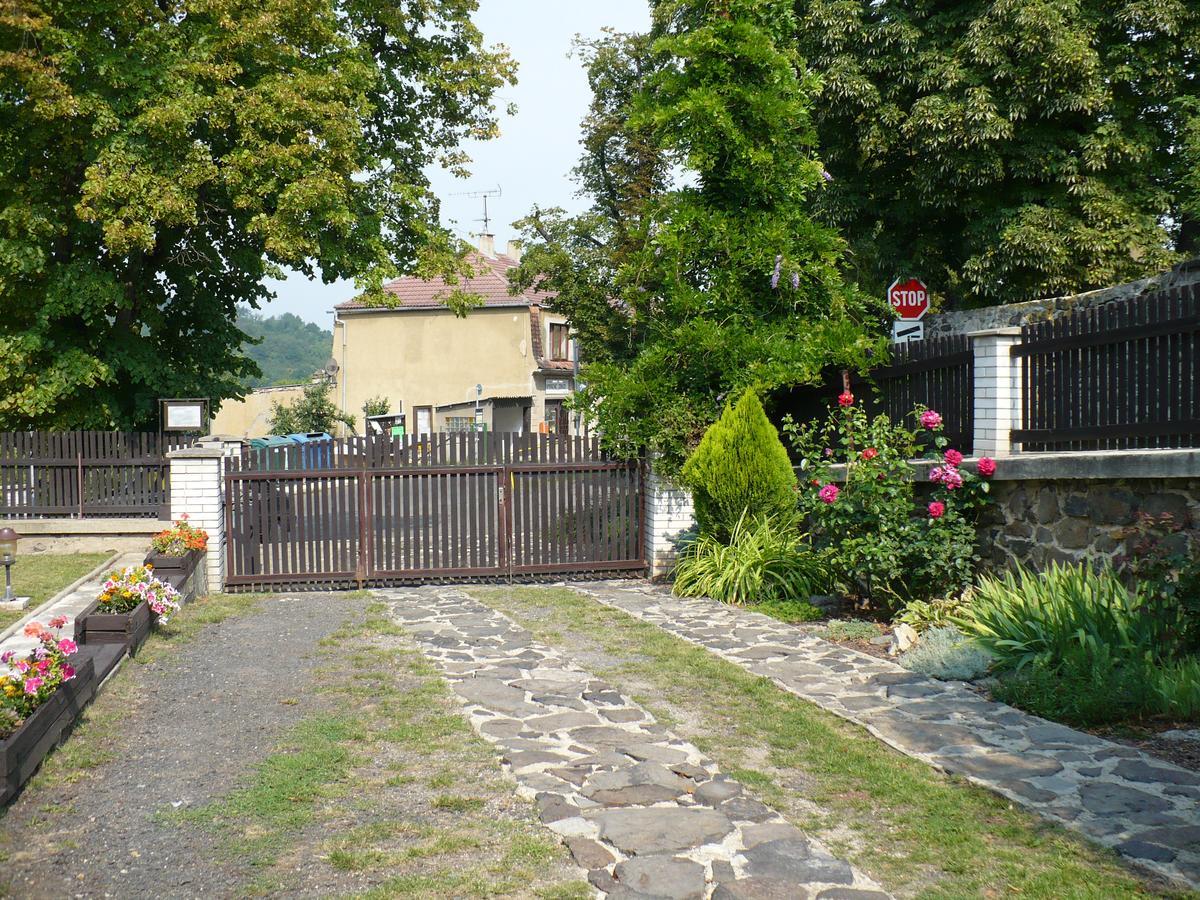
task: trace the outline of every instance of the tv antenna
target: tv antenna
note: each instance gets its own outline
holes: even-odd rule
[[[483,222],[483,234],[491,234],[490,227],[490,219],[488,202],[489,198],[498,198],[502,197],[502,189],[498,184],[495,188],[483,190],[455,193],[450,196],[463,197],[474,199],[482,199],[483,203],[483,218],[474,220]]]

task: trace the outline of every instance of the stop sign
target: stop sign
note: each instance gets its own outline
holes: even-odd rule
[[[888,301],[900,319],[912,321],[920,320],[929,309],[929,297],[926,285],[917,278],[911,278],[902,282],[899,278],[890,285],[887,294]]]

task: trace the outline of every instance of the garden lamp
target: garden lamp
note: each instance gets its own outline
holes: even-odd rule
[[[2,601],[9,602],[16,600],[12,587],[11,572],[11,566],[15,563],[19,536],[14,530],[8,527],[0,528],[0,562],[5,568],[5,591]]]

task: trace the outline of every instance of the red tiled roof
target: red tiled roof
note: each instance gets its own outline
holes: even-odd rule
[[[519,261],[502,254],[488,257],[471,250],[466,257],[475,269],[480,270],[479,274],[451,286],[441,279],[427,280],[414,276],[403,276],[384,285],[384,291],[396,298],[396,307],[373,306],[354,299],[338,304],[335,308],[340,311],[370,309],[445,308],[444,298],[456,287],[481,296],[485,307],[512,307],[543,303],[554,295],[547,293],[539,293],[531,289],[514,296],[509,294],[507,274]]]

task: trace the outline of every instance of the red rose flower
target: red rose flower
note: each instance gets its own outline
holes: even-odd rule
[[[870,460],[876,458],[878,455],[878,449],[870,447],[862,451],[861,457],[865,460]]]
[[[854,404],[854,395],[848,390],[841,393],[837,398],[839,405],[845,408]]]
[[[949,465],[957,467],[962,463],[964,458],[962,453],[954,449],[947,449],[944,454],[944,461]]]
[[[928,506],[928,511],[930,518],[935,519],[942,517],[945,512],[945,507],[944,503],[937,501],[933,501]]]
[[[983,477],[990,477],[996,472],[996,463],[992,458],[986,457],[981,457],[978,461],[976,466],[978,474]]]

